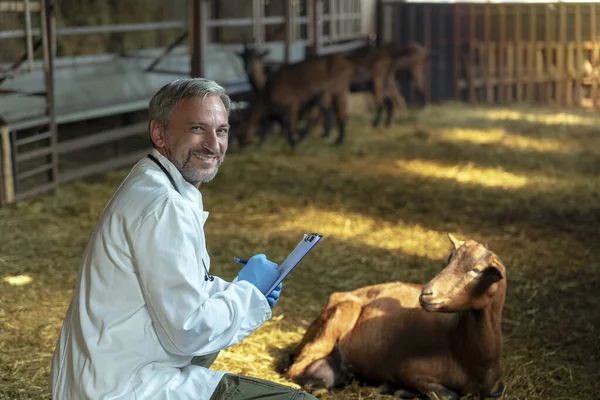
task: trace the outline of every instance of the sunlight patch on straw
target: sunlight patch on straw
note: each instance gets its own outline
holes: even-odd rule
[[[356,243],[379,249],[399,251],[405,254],[435,259],[442,259],[447,256],[448,250],[446,232],[439,232],[416,225],[395,224],[358,213],[346,212],[339,212],[311,207],[289,210],[288,217],[281,221],[271,229],[271,233],[296,232],[304,230],[310,230],[309,226],[318,226],[318,232],[328,238]]]
[[[22,274],[24,275],[19,275],[7,276],[3,278],[3,281],[8,284],[14,286],[21,286],[26,285],[32,282],[33,279],[30,275],[26,274]]]
[[[488,130],[455,128],[453,129],[445,129],[440,131],[440,139],[447,141],[455,141],[472,143],[477,144],[487,144],[500,145],[506,148],[518,150],[531,150],[539,152],[555,152],[569,154],[578,150],[572,143],[568,143],[564,141],[548,138],[537,138],[529,137],[508,132],[504,129],[486,129]]]
[[[398,168],[407,173],[417,175],[433,178],[444,179],[451,179],[461,183],[473,184],[485,187],[520,188],[525,186],[528,182],[528,177],[510,173],[498,168],[485,168],[476,166],[472,164],[451,166],[428,160],[418,160],[397,160],[395,164]]]
[[[576,125],[593,126],[600,124],[600,119],[592,116],[586,116],[563,112],[537,114],[536,113],[506,109],[484,110],[486,109],[474,109],[469,112],[469,116],[483,118],[491,120],[503,120],[524,121],[546,125]]]

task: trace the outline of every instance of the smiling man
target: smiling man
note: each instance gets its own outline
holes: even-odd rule
[[[176,80],[160,89],[149,103],[150,135],[154,147],[149,155],[137,163],[121,184],[102,213],[84,254],[74,292],[58,340],[51,365],[50,386],[53,399],[67,400],[74,399],[207,399],[315,399],[306,393],[268,381],[209,369],[221,350],[238,343],[268,320],[281,292],[281,285],[271,292],[266,292],[278,276],[277,265],[261,254],[252,256],[231,283],[210,274],[210,262],[203,228],[208,215],[203,206],[200,186],[215,177],[227,151],[229,124],[230,100],[223,88],[213,81],[200,78]]]

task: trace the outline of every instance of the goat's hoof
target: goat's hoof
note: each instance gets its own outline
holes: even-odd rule
[[[416,393],[414,393],[403,389],[399,389],[393,392],[394,396],[399,398],[402,399],[425,399],[428,397],[424,397],[422,394]]]
[[[504,392],[505,386],[506,385],[502,382],[500,382],[497,387],[496,391],[488,395],[488,398],[498,398],[502,396]]]

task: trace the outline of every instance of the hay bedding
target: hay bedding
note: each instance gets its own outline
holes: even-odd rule
[[[348,143],[337,149],[314,133],[290,156],[283,139],[272,134],[262,148],[239,153],[233,148],[216,180],[203,188],[206,207],[211,213],[206,226],[214,272],[231,280],[240,267],[231,260],[261,251],[280,262],[304,232],[318,231],[326,237],[287,281],[273,319],[239,345],[221,353],[214,368],[261,377],[291,385],[275,373],[274,364],[285,348],[298,341],[331,292],[392,280],[426,282],[442,268],[449,250],[446,232],[488,243],[507,265],[509,286],[503,323],[506,399],[593,399],[600,393],[599,295],[600,139],[597,129],[600,118],[591,113],[535,109],[500,109],[448,104],[411,112],[403,123],[373,131],[367,118],[355,117],[349,125]],[[72,290],[83,250],[97,218],[126,171],[119,171],[94,182],[79,182],[63,188],[57,196],[44,196],[0,210],[0,399],[46,399],[50,358]],[[325,399],[383,399],[377,389],[354,384],[345,390],[321,395]]]

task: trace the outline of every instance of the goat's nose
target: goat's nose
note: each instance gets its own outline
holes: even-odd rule
[[[424,287],[421,294],[422,297],[429,297],[434,295],[434,291],[430,288]]]

